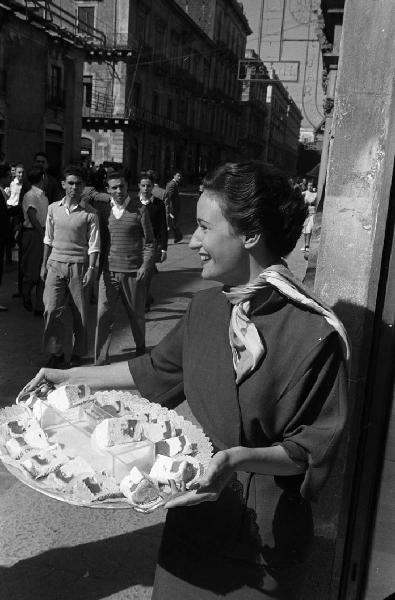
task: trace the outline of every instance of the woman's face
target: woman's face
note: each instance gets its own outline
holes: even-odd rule
[[[189,245],[191,249],[197,250],[202,262],[202,278],[215,280],[230,286],[240,285],[249,281],[249,252],[245,249],[243,236],[237,234],[222,213],[219,202],[220,198],[217,193],[206,190],[200,196],[197,206],[197,220],[198,226],[193,235]]]

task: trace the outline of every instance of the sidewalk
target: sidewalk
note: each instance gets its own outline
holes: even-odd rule
[[[6,600],[148,600],[151,594],[157,552],[164,519],[164,511],[160,510],[150,515],[142,515],[130,510],[114,510],[79,508],[51,499],[22,485],[0,464],[0,521],[1,525],[0,548],[0,598]],[[197,290],[218,284],[204,281],[200,277],[200,259],[186,247],[194,228],[196,196],[191,193],[183,194],[181,228],[185,235],[183,242],[176,245],[170,241],[167,261],[159,266],[160,271],[153,279],[153,294],[155,301],[147,317],[147,344],[151,347],[158,343],[184,313],[190,299]],[[0,289],[0,303],[8,306],[10,311],[0,314],[0,406],[12,404],[21,388],[37,371],[46,359],[41,349],[42,320],[25,311],[20,300],[11,298],[16,286],[16,264],[11,269],[7,267],[3,283]],[[134,347],[122,306],[114,332],[111,354],[113,360],[127,359],[134,355]],[[299,277],[303,277],[306,265],[299,245],[289,260],[290,266]],[[96,306],[90,306],[89,357],[92,361],[95,312]],[[187,418],[193,418],[185,402],[178,410]]]

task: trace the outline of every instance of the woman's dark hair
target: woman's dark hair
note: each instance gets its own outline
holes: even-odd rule
[[[34,185],[38,183],[42,180],[44,174],[44,170],[40,167],[33,167],[28,171],[27,176],[27,178],[28,182],[32,185]]]
[[[307,215],[307,209],[300,191],[291,187],[286,176],[276,168],[260,161],[247,161],[235,163],[225,163],[206,176],[203,181],[204,190],[215,192],[221,196],[220,206],[224,216],[239,234],[252,234],[263,233],[267,245],[270,250],[281,256],[286,256],[293,250],[302,232],[303,224]]]

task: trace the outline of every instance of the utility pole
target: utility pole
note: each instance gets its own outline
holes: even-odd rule
[[[264,0],[261,0],[260,14],[259,21],[259,25],[258,42],[257,53],[260,58],[260,54],[262,39],[263,20],[264,8]]]

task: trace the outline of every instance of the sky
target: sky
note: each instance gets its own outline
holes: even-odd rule
[[[257,51],[258,40],[259,26],[259,19],[261,3],[261,0],[242,0],[243,5],[245,14],[249,22],[250,27],[253,32],[247,39],[247,48],[251,48]]]

